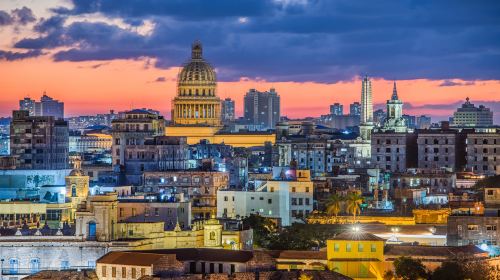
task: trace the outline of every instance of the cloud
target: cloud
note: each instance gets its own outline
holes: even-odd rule
[[[167,79],[164,77],[159,77],[155,79],[155,82],[166,82]]]
[[[442,87],[459,86],[466,86],[475,85],[475,83],[474,81],[456,82],[452,80],[445,80],[438,86]]]
[[[12,12],[12,14],[16,20],[18,22],[22,25],[25,25],[32,22],[36,21],[36,18],[33,13],[32,10],[27,7],[23,6],[22,8],[18,9],[14,9]]]
[[[2,10],[0,10],[0,26],[3,26],[12,24],[14,21],[10,14]]]
[[[46,50],[64,47],[63,51],[56,51],[53,58],[57,61],[77,61],[154,58],[156,68],[166,68],[181,65],[190,55],[190,45],[197,38],[204,44],[204,55],[216,68],[220,81],[237,81],[242,77],[261,78],[271,82],[286,81],[311,81],[329,83],[348,80],[363,73],[390,80],[426,78],[445,81],[442,86],[453,86],[455,79],[471,81],[500,78],[500,1],[487,0],[477,3],[470,1],[401,1],[382,0],[373,5],[349,0],[298,0],[254,0],[234,1],[176,0],[168,1],[146,0],[103,1],[97,0],[72,0],[72,8],[55,8],[53,17],[39,21],[35,27],[38,37],[20,39],[14,46],[18,48]],[[103,22],[85,22],[80,18],[95,15],[110,19]],[[145,22],[153,22],[151,33],[141,34],[136,31],[145,26]],[[112,23],[117,19],[128,25]]]
[[[41,50],[32,50],[25,52],[20,52],[4,51],[0,50],[0,60],[5,60],[9,61],[20,60],[39,56],[43,54]]]

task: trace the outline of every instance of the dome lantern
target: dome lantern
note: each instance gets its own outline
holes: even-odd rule
[[[196,40],[192,45],[192,59],[202,59],[202,45],[200,41]]]

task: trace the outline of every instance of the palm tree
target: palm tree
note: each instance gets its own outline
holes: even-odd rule
[[[361,208],[360,210],[360,206],[363,201],[363,197],[357,192],[353,192],[349,194],[346,199],[347,201],[347,211],[352,214],[353,214],[353,222],[357,221],[356,220],[356,215],[359,214],[360,214]]]
[[[326,209],[326,213],[334,216],[334,220],[337,221],[338,214],[340,213],[341,207],[340,203],[343,201],[343,197],[342,197],[335,193],[336,194],[331,195],[326,204],[327,208]]]

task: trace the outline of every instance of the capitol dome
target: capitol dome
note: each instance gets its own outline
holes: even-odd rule
[[[191,58],[183,67],[178,76],[178,96],[215,96],[216,82],[216,74],[214,68],[207,62],[203,58],[201,42],[195,41],[192,46],[192,53]]]

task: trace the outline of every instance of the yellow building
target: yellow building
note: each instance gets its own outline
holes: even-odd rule
[[[385,269],[384,248],[385,240],[369,233],[358,231],[341,233],[327,241],[327,252],[328,268],[334,271],[353,278],[354,279],[382,279]]]
[[[201,140],[205,139],[212,143],[223,143],[238,147],[262,146],[267,142],[275,143],[275,134],[266,132],[248,133],[229,133],[223,132],[221,122],[221,102],[216,90],[217,83],[216,74],[214,68],[204,60],[202,53],[202,44],[198,41],[192,44],[192,53],[191,58],[185,65],[179,74],[178,79],[177,96],[173,99],[172,106],[172,125],[165,128],[165,135],[170,136],[182,136],[187,137],[187,144],[197,144]]]

